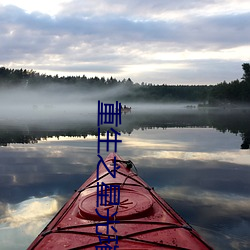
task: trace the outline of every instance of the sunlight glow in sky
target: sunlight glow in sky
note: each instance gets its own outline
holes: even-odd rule
[[[67,2],[64,0],[52,0],[54,1],[48,0],[39,1],[25,0],[21,0],[23,1],[17,0],[0,0],[0,4],[3,4],[4,6],[9,5],[13,5],[18,7],[24,10],[28,13],[37,12],[45,13],[50,15],[53,16],[57,14],[60,10],[61,9],[64,2]]]
[[[225,80],[229,81],[241,78],[243,73],[241,65],[250,61],[250,0],[243,0],[239,3],[235,0],[202,1],[194,0],[167,1],[163,0],[130,0],[126,1],[102,0],[68,0],[38,1],[0,0],[0,51],[1,55],[0,66],[12,68],[21,68],[32,69],[38,72],[61,76],[65,75],[80,75],[104,77],[114,77],[118,79],[130,78],[135,82],[145,82],[157,84],[215,84]]]

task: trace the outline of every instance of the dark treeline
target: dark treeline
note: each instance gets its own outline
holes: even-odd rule
[[[245,62],[242,66],[244,73],[241,79],[241,81],[237,79],[237,80],[232,81],[229,83],[225,82],[225,81],[221,83],[216,85],[213,87],[209,96],[209,103],[212,104],[229,103],[227,102],[234,103],[250,103],[250,64]]]
[[[242,66],[244,72],[241,80],[235,80],[228,83],[225,81],[216,85],[194,85],[190,86],[182,85],[154,85],[150,83],[134,83],[130,78],[121,80],[118,80],[112,77],[105,79],[103,76],[102,78],[96,77],[87,78],[85,75],[81,76],[74,76],[60,77],[57,75],[53,76],[45,74],[41,74],[33,70],[19,69],[10,69],[3,67],[0,68],[0,87],[10,88],[11,87],[35,88],[54,84],[63,84],[69,86],[80,88],[85,92],[97,89],[100,91],[116,87],[121,87],[120,92],[113,98],[116,99],[130,101],[148,101],[159,102],[182,101],[200,102],[215,106],[234,103],[250,103],[250,64],[245,62]]]

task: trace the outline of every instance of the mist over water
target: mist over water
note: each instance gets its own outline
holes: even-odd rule
[[[9,89],[1,90],[0,95],[0,111],[2,120],[6,119],[17,120],[21,119],[22,121],[29,120],[58,119],[67,118],[67,116],[73,116],[74,118],[78,118],[89,113],[93,112],[96,108],[93,102],[91,101],[94,94],[80,93],[79,91],[70,89],[70,87],[60,86],[53,86],[49,87],[36,89]]]
[[[63,84],[53,84],[40,87],[29,87],[25,86],[17,88],[0,88],[0,133],[1,145],[7,145],[10,143],[18,143],[37,142],[38,140],[53,136],[78,136],[97,135],[97,120],[98,100],[104,103],[115,103],[115,101],[121,102],[122,106],[132,107],[131,112],[126,113],[122,112],[122,125],[120,126],[120,132],[131,134],[134,129],[152,127],[162,128],[171,127],[210,127],[218,129],[220,131],[229,131],[236,134],[240,134],[243,140],[241,148],[249,149],[250,141],[250,133],[248,124],[250,124],[250,109],[230,109],[220,108],[216,109],[198,108],[198,103],[150,103],[145,98],[145,102],[132,102],[129,97],[131,93],[123,86],[118,86],[106,90],[93,88],[89,89]],[[103,125],[101,132],[108,131]],[[119,99],[124,93],[128,97]]]
[[[128,107],[132,107],[133,112],[160,112],[184,110],[187,104],[182,103],[166,104],[149,103],[145,99],[145,103],[131,102],[128,97],[127,100],[120,101],[119,98],[124,93],[130,94],[126,88],[120,86],[107,90],[102,90],[94,89],[88,90],[70,86],[53,84],[54,85],[46,85],[45,87],[29,88],[25,87],[19,88],[0,89],[0,120],[2,123],[7,122],[25,122],[30,123],[50,121],[49,122],[64,120],[67,121],[72,120],[81,121],[96,122],[98,99],[106,103],[115,103],[114,99]]]

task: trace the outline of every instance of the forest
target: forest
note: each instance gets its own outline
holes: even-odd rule
[[[114,98],[114,100],[136,102],[136,101],[161,102],[175,102],[179,101],[188,102],[198,102],[202,106],[215,106],[239,104],[250,104],[250,63],[242,63],[243,75],[241,79],[237,79],[230,82],[225,81],[214,85],[167,85],[169,84],[156,85],[149,83],[134,83],[129,77],[128,79],[118,80],[112,77],[106,79],[103,77],[92,77],[88,78],[84,75],[80,76],[64,76],[60,77],[57,75],[54,76],[45,74],[41,74],[33,70],[19,69],[11,69],[3,67],[0,67],[0,88],[12,88],[19,87],[29,89],[35,89],[41,87],[48,86],[52,84],[56,84],[60,86],[60,84],[76,88],[86,93],[92,90],[99,90],[97,91],[107,90],[115,88],[120,89]]]

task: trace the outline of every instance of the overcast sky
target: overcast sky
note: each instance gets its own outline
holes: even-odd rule
[[[240,79],[243,73],[241,65],[245,62],[250,62],[250,0],[128,0],[124,1],[112,0],[45,0],[41,1],[27,0],[0,0],[0,67],[31,69],[41,73],[64,75],[80,75],[106,77],[112,76],[121,80],[129,77],[135,82],[145,82],[157,84],[215,84],[224,80],[229,81],[236,79]]]

